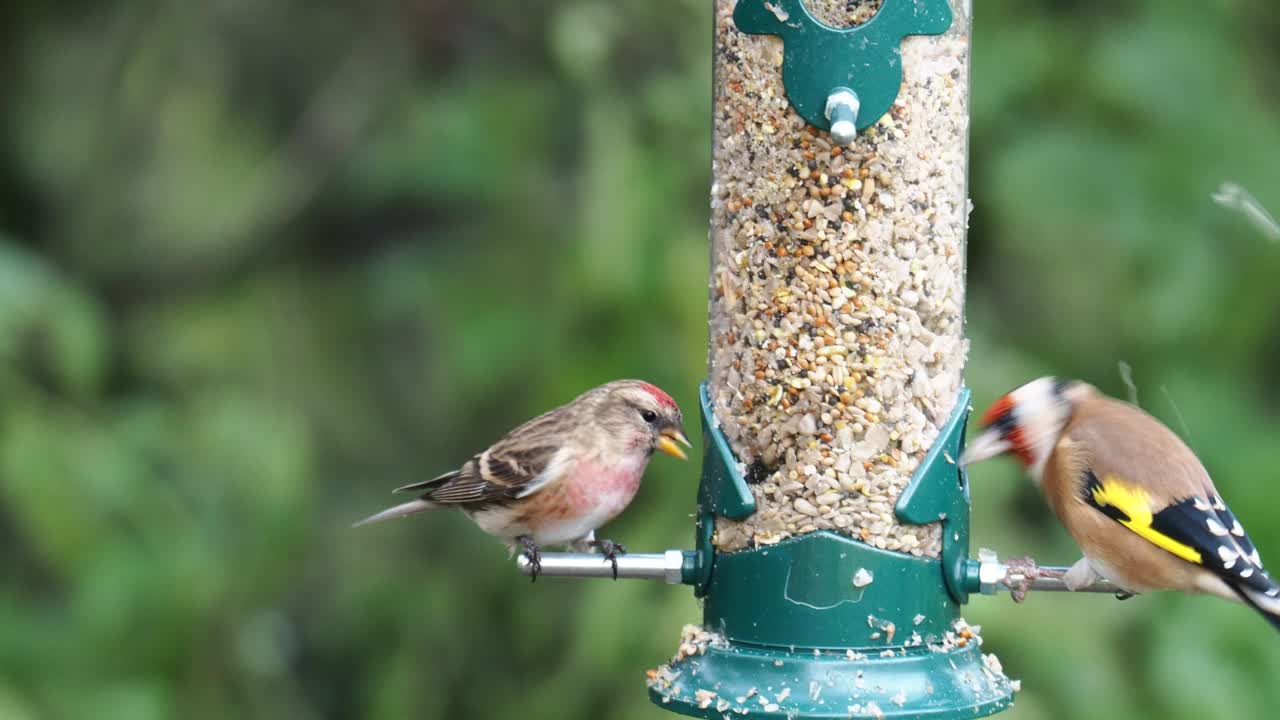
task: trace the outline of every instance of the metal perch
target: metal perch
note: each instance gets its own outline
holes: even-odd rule
[[[685,552],[678,550],[669,550],[663,553],[641,554],[623,554],[617,556],[617,578],[657,580],[670,584],[681,584],[684,580],[684,571],[686,563]],[[601,554],[588,553],[542,553],[539,577],[613,578],[613,564]],[[532,566],[527,557],[520,555],[516,561],[518,570],[527,576],[532,574]]]
[[[1023,567],[1001,563],[994,553],[980,552],[978,560],[967,561],[970,592],[992,595],[1002,590],[1021,589],[1056,592],[1069,591],[1062,578],[1069,568],[1061,566],[1038,566],[1028,582]],[[618,555],[618,579],[656,580],[671,584],[684,583],[696,560],[692,551],[668,550],[662,553]],[[612,564],[601,555],[592,553],[542,553],[540,577],[613,578]],[[1116,594],[1124,591],[1108,581],[1100,580],[1075,592]],[[519,571],[528,577],[532,571],[530,561],[522,555],[515,560]]]
[[[1000,590],[1016,591],[1025,590],[1060,592],[1070,592],[1063,579],[1069,568],[1061,566],[1041,566],[1035,565],[1031,577],[1027,578],[1027,569],[1017,564],[1011,566],[1000,561],[994,552],[983,549],[978,552],[978,559],[967,561],[969,591],[991,596]],[[1124,594],[1123,590],[1106,580],[1100,579],[1079,589],[1074,592]]]

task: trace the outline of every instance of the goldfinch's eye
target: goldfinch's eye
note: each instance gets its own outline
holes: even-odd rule
[[[657,421],[657,415],[653,410],[644,409],[640,411],[642,419],[646,422],[651,424]]]

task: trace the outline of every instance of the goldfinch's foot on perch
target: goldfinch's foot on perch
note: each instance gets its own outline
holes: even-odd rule
[[[1097,582],[1101,577],[1093,568],[1092,564],[1087,559],[1082,557],[1071,566],[1062,578],[1064,584],[1070,591],[1074,592]]]
[[[1032,557],[1019,557],[1010,559],[1005,562],[1006,569],[1006,584],[1009,589],[1011,597],[1015,603],[1022,603],[1031,589],[1035,580],[1040,577],[1042,572]]]

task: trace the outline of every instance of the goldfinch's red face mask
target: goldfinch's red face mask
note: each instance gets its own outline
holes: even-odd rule
[[[981,419],[983,430],[968,446],[959,461],[962,466],[1011,453],[1028,469],[1033,469],[1044,462],[1071,415],[1071,404],[1063,394],[1070,385],[1049,376],[1032,381],[1001,397],[986,410]]]

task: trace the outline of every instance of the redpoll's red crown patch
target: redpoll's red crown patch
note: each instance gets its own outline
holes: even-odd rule
[[[646,382],[641,382],[640,387],[651,395],[657,401],[660,406],[666,407],[674,409],[679,409],[673,398],[656,386]]]

